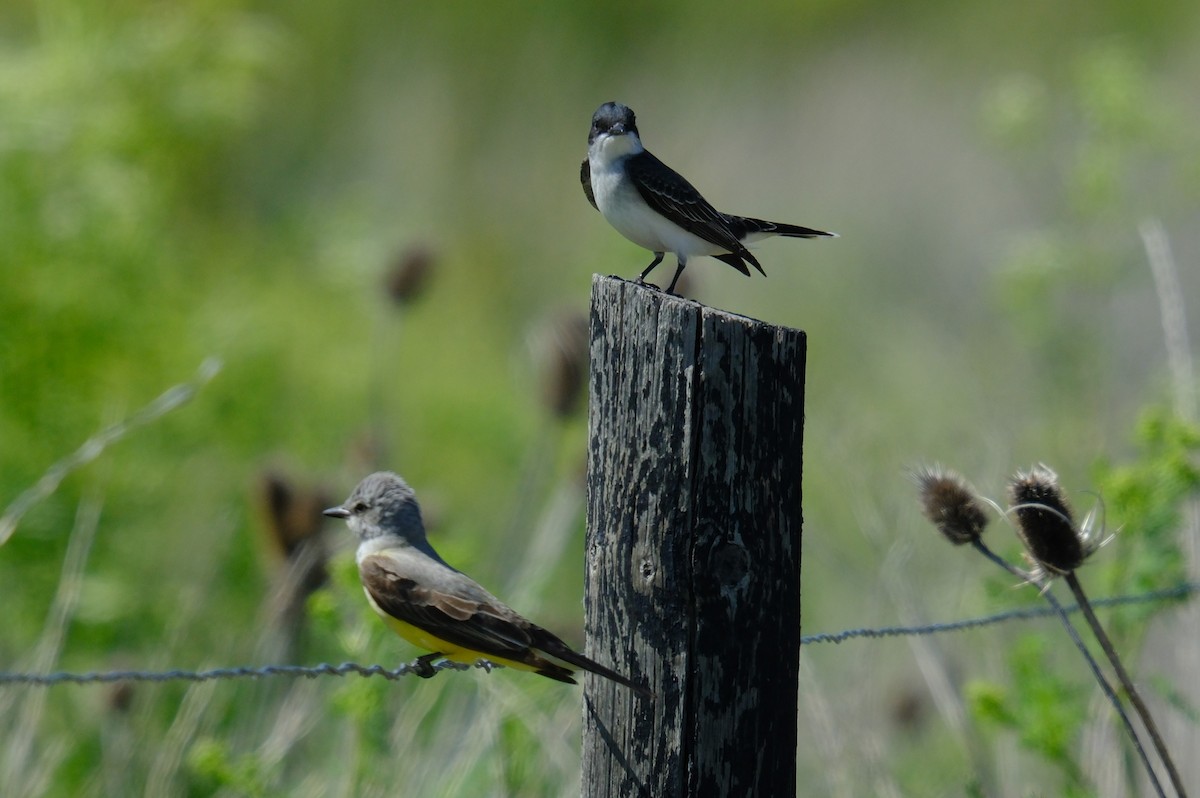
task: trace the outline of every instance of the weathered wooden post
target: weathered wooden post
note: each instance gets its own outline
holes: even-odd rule
[[[805,333],[729,314],[613,277],[593,278],[589,429],[586,621],[588,654],[646,682],[658,697],[652,701],[589,675],[585,692],[582,794],[587,798],[698,796],[791,796],[796,794],[797,686],[800,628],[801,492]]]

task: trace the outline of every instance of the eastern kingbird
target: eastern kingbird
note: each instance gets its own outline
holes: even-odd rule
[[[594,113],[588,139],[588,158],[582,162],[580,179],[587,199],[617,231],[633,242],[653,252],[656,257],[637,278],[640,283],[672,251],[679,264],[667,292],[671,294],[690,257],[710,255],[749,275],[748,263],[766,276],[759,262],[744,245],[774,235],[802,238],[832,237],[836,234],[799,226],[725,214],[716,210],[689,182],[642,146],[633,110],[621,104],[608,101]]]

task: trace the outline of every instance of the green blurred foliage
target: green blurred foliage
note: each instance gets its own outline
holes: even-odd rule
[[[1059,403],[1051,416],[1067,426],[1072,437],[1090,422],[1085,409],[1105,392],[1105,379],[1096,377],[1112,363],[1113,337],[1105,332],[1114,296],[1145,275],[1144,254],[1135,260],[1129,248],[1130,228],[1143,218],[1195,205],[1197,184],[1178,165],[1188,161],[1196,143],[1186,110],[1164,101],[1163,90],[1128,37],[1108,37],[1083,48],[1067,65],[1070,80],[1056,90],[1024,73],[1001,80],[983,106],[984,127],[1013,159],[1041,161],[1062,188],[1051,194],[1047,224],[1018,237],[998,282],[998,295],[1030,351],[1029,383],[1045,401]],[[1090,469],[1099,536],[1117,532],[1108,543],[1119,556],[1094,555],[1080,575],[1093,595],[1127,594],[1172,587],[1187,578],[1181,535],[1184,507],[1198,496],[1194,426],[1150,404],[1136,425],[1132,458],[1120,461],[1101,451]],[[977,716],[1014,730],[1023,744],[1060,768],[1071,791],[1090,793],[1080,765],[1071,754],[1087,717],[1089,694],[1067,686],[1069,668],[1031,679],[1049,667],[1027,667],[1031,655],[1045,646],[1041,631],[1031,631],[1019,638],[1010,653],[1009,689],[975,691],[972,706]],[[1154,617],[1164,615],[1165,604],[1111,611],[1104,620],[1124,661],[1136,660]],[[1007,588],[1006,577],[993,578],[989,594],[996,599]],[[1047,449],[1064,435],[1046,430]],[[1126,766],[1134,770],[1128,740],[1124,740]],[[1064,121],[1071,133],[1064,141],[1057,129]],[[1155,403],[1157,394],[1147,390],[1142,401]]]
[[[250,753],[236,758],[225,741],[211,739],[200,739],[195,742],[188,752],[188,766],[199,779],[198,788],[214,793],[220,790],[229,790],[233,795],[259,798],[270,794],[266,787],[266,781],[261,773],[259,764]]]
[[[1080,681],[1074,678],[1074,670],[1053,661],[1048,652],[1049,644],[1044,638],[1029,636],[1011,647],[1006,656],[1011,682],[1007,688],[993,683],[975,682],[967,685],[967,696],[973,713],[983,720],[1014,733],[1022,746],[1038,754],[1059,771],[1059,783],[1052,786],[1042,783],[1040,788],[1052,794],[1073,795],[1091,795],[1091,788],[1084,768],[1078,757],[1078,743],[1087,715],[1086,690]]]
[[[1139,449],[1137,457],[1121,465],[1104,462],[1097,465],[1097,484],[1104,501],[1103,508],[1114,535],[1111,545],[1120,545],[1122,554],[1095,578],[1108,590],[1115,592],[1134,592],[1172,587],[1187,578],[1186,562],[1178,537],[1187,504],[1200,494],[1200,428],[1160,408],[1150,408],[1138,422],[1136,436]],[[1118,616],[1127,631],[1144,628],[1144,618],[1141,612]]]

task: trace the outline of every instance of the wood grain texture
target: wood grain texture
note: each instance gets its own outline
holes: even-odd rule
[[[804,333],[719,311],[616,278],[595,277],[592,295],[586,619],[589,655],[648,684],[658,697],[652,702],[599,678],[585,679],[583,796],[646,796],[794,795],[800,610],[801,484],[805,349]]]

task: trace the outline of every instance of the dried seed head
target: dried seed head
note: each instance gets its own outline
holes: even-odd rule
[[[265,469],[258,477],[256,490],[260,513],[263,536],[272,555],[285,560],[293,557],[300,547],[318,536],[325,524],[320,510],[331,502],[326,492],[316,488],[300,486],[283,473],[273,469]]]
[[[1095,548],[1083,540],[1072,518],[1072,514],[1055,472],[1043,464],[1037,464],[1027,472],[1018,472],[1011,480],[1009,490],[1011,509],[1016,514],[1018,534],[1036,563],[1051,572],[1066,573],[1075,570]]]
[[[414,245],[407,248],[396,257],[385,275],[385,290],[391,301],[401,306],[409,304],[418,297],[427,283],[436,259],[434,252],[428,247],[421,245]]]
[[[115,713],[122,714],[128,713],[132,705],[135,690],[132,682],[118,682],[108,686],[105,695],[105,702],[109,710]]]
[[[924,514],[950,542],[960,545],[978,540],[986,527],[988,520],[974,491],[961,475],[937,466],[920,468],[914,474],[920,490],[920,498]]]
[[[327,563],[329,555],[322,531],[326,521],[321,510],[331,504],[331,498],[322,488],[302,485],[278,470],[266,469],[258,476],[255,491],[261,521],[258,527],[272,560],[271,586],[265,598],[266,616],[271,626],[282,631],[289,647],[305,621],[307,598],[328,581]]]
[[[539,375],[540,388],[543,401],[548,410],[557,418],[567,418],[573,413],[585,391],[589,365],[590,334],[588,317],[574,311],[563,311],[543,320],[530,336],[529,343]]]

